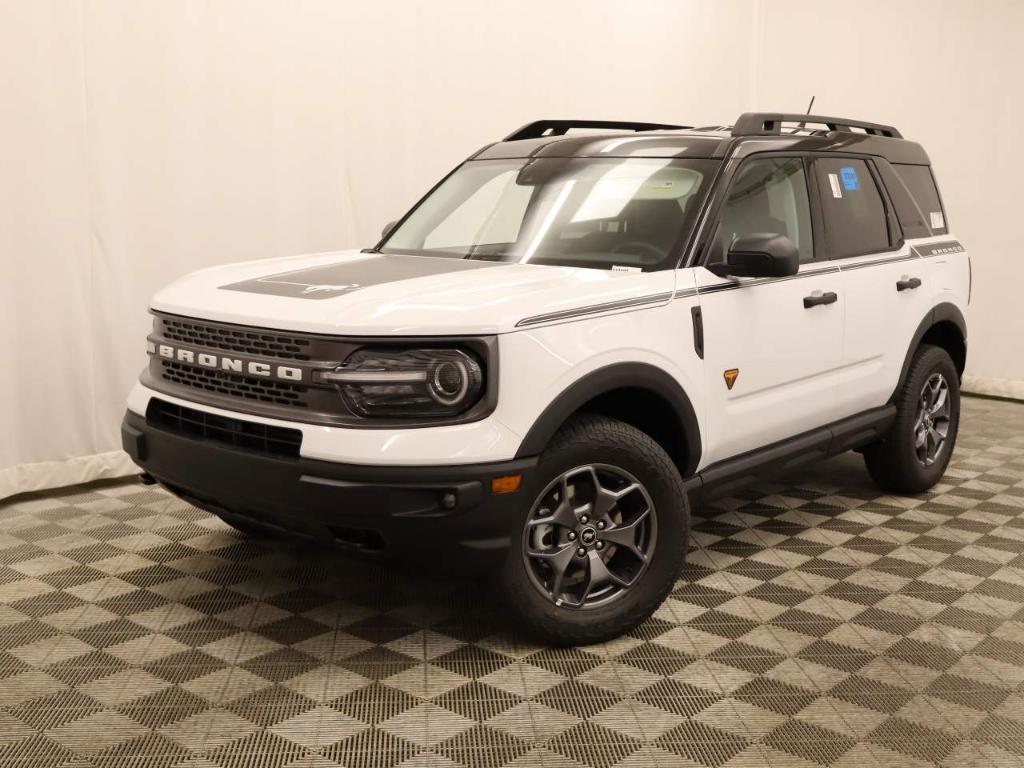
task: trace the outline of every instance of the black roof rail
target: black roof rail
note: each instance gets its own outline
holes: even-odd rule
[[[566,134],[570,130],[579,128],[586,129],[600,129],[642,131],[661,130],[675,130],[691,127],[686,126],[641,122],[590,120],[538,120],[523,126],[503,139],[503,141],[514,141],[537,138],[547,135],[558,136]]]
[[[787,113],[744,113],[737,120],[731,132],[732,136],[760,136],[781,134],[782,122],[790,122],[803,124],[812,123],[826,125],[830,131],[842,131],[849,132],[853,128],[860,128],[869,134],[893,138],[903,138],[901,134],[895,127],[852,119],[805,114]]]

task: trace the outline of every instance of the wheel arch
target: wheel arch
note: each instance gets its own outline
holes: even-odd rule
[[[517,453],[517,458],[537,455],[543,451],[559,428],[575,414],[580,412],[597,413],[621,420],[642,430],[664,448],[684,478],[693,475],[699,462],[702,448],[699,426],[694,408],[688,396],[676,379],[662,369],[649,364],[630,362],[610,365],[592,372],[574,382],[564,390],[547,406],[528,431]]]
[[[897,384],[890,399],[894,398],[903,386],[906,380],[914,354],[922,343],[928,343],[945,349],[950,355],[956,367],[958,375],[962,378],[966,363],[966,347],[967,331],[966,322],[962,312],[955,304],[944,302],[933,307],[923,319],[915,332],[906,354]]]

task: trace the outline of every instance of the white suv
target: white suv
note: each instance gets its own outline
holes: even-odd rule
[[[950,234],[926,153],[891,127],[841,118],[760,113],[742,115],[734,127],[697,129],[641,123],[542,120],[480,150],[440,182],[372,248],[221,266],[186,276],[154,297],[149,365],[131,394],[123,427],[123,445],[150,478],[246,532],[294,532],[371,556],[460,568],[475,566],[498,582],[523,626],[554,643],[588,643],[613,637],[647,618],[671,589],[685,557],[689,505],[733,490],[747,480],[851,449],[862,451],[870,474],[883,488],[913,494],[938,482],[952,454],[959,418],[959,382],[965,363],[970,267],[966,251]]]

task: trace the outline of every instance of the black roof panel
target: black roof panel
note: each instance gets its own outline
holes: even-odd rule
[[[724,157],[725,148],[732,142],[728,134],[681,130],[677,131],[645,131],[641,133],[619,133],[579,134],[554,136],[498,142],[481,150],[473,159],[494,159],[540,157]]]
[[[894,163],[931,164],[923,148],[915,142],[882,134],[881,129],[868,133],[852,130],[805,130],[795,133],[785,132],[735,136],[728,126],[712,129],[653,130],[564,134],[497,142],[482,149],[472,159],[504,159],[538,157],[664,157],[723,158],[734,155],[745,156],[757,152],[782,150],[828,152],[849,152],[881,156]],[[860,125],[875,125],[848,121]]]

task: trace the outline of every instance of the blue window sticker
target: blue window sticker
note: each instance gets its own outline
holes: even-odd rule
[[[844,189],[848,191],[855,191],[859,190],[859,180],[857,174],[856,169],[852,167],[841,167],[840,173]]]

